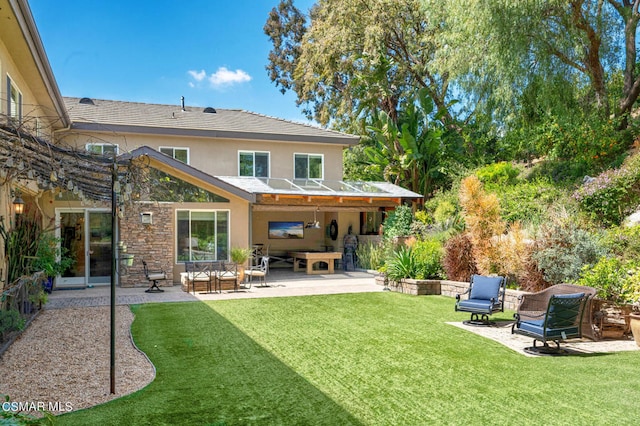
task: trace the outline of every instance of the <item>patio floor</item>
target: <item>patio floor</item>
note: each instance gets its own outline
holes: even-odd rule
[[[146,293],[146,281],[142,276],[141,281],[145,282],[145,287],[124,288],[116,287],[116,304],[121,305],[146,303],[236,299],[241,298],[282,297],[307,295],[370,292],[382,291],[382,287],[375,284],[374,275],[364,271],[339,272],[334,274],[318,275],[308,275],[302,272],[294,272],[289,269],[274,269],[268,274],[266,287],[261,287],[256,279],[250,289],[240,289],[240,291],[225,291],[221,293],[187,293],[182,290],[180,285],[161,288],[165,291],[161,293]],[[79,307],[102,306],[110,304],[110,286],[100,286],[85,289],[53,290],[44,309],[56,309],[72,307]]]

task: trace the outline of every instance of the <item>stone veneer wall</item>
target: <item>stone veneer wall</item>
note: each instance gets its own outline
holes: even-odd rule
[[[120,267],[120,286],[125,287],[148,287],[150,283],[145,278],[142,260],[146,261],[150,271],[164,270],[170,279],[158,282],[160,286],[172,286],[174,258],[174,210],[172,204],[142,204],[126,210],[125,217],[120,220],[120,239],[127,247],[127,253],[134,255],[134,261],[132,266],[126,268]],[[152,212],[152,224],[141,224],[140,212]]]
[[[441,295],[455,298],[456,294],[463,294],[469,287],[469,282],[463,282],[444,280],[424,280],[406,279],[398,283],[393,281],[389,281],[388,286],[393,291],[414,295]],[[516,290],[507,289],[505,297],[505,309],[516,310],[518,305],[518,297],[525,292]],[[378,285],[384,285],[384,277],[380,275],[375,278]]]

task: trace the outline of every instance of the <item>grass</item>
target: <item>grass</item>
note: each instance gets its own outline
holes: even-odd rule
[[[138,305],[132,333],[139,347],[146,352],[157,368],[157,378],[145,389],[106,404],[56,418],[60,424],[124,424],[311,425],[534,424],[632,424],[637,422],[637,405],[640,398],[640,356],[638,352],[553,358],[529,358],[518,354],[501,345],[444,323],[466,319],[468,314],[453,312],[453,299],[439,296],[417,297],[385,292],[381,293],[217,301],[205,303],[174,303]],[[510,319],[509,312],[494,317]]]

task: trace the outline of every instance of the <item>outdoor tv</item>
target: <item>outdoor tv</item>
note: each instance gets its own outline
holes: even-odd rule
[[[304,222],[300,221],[292,221],[288,222],[282,221],[270,221],[268,224],[268,239],[304,239]]]

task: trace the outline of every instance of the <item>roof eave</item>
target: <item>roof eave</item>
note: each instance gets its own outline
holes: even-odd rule
[[[75,122],[70,126],[74,130],[104,132],[131,133],[153,135],[187,136],[194,137],[237,139],[244,139],[266,141],[297,142],[332,144],[353,146],[358,144],[360,138],[356,136],[345,136],[329,137],[300,135],[278,134],[251,132],[242,132],[215,130],[197,129],[188,129],[165,127],[135,126],[129,125],[80,122]]]

